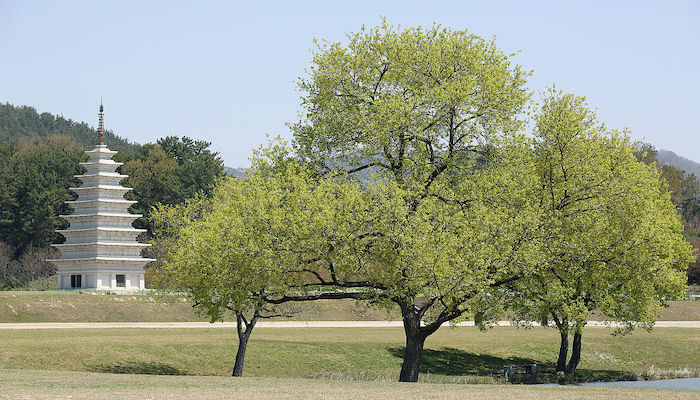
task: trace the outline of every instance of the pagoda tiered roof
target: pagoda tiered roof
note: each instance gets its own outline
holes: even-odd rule
[[[101,144],[86,152],[90,160],[79,164],[86,168],[86,173],[74,176],[83,183],[80,187],[69,188],[78,194],[78,199],[65,202],[74,208],[74,213],[60,216],[70,223],[69,229],[56,230],[66,238],[65,243],[51,245],[61,251],[61,258],[48,260],[57,264],[59,279],[59,288],[61,288],[60,274],[93,274],[96,288],[110,286],[106,283],[100,284],[100,275],[107,282],[111,273],[112,278],[121,271],[125,274],[139,273],[141,285],[143,281],[143,267],[154,259],[140,257],[140,251],[151,245],[137,242],[136,237],[146,230],[133,228],[132,223],[143,215],[130,213],[127,209],[137,201],[123,199],[124,194],[133,189],[121,185],[121,181],[128,177],[115,171],[122,163],[110,159],[118,153]]]

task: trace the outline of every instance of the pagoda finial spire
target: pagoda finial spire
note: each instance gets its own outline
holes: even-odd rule
[[[99,119],[98,133],[99,141],[99,145],[103,145],[104,125],[104,115],[103,111],[102,98],[101,99],[99,111],[99,115],[98,113]]]

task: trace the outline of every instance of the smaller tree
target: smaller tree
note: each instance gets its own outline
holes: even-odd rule
[[[541,223],[543,264],[534,273],[512,284],[519,297],[511,303],[519,316],[526,320],[553,320],[560,333],[560,347],[556,370],[573,375],[580,361],[583,330],[592,311],[596,308],[610,320],[622,323],[624,328],[616,332],[629,332],[637,325],[650,329],[667,301],[682,296],[685,287],[684,270],[691,256],[690,248],[681,235],[682,227],[668,193],[655,167],[638,162],[634,157],[632,145],[626,135],[608,131],[598,123],[593,112],[589,110],[583,98],[551,90],[545,99],[541,112],[536,119],[536,165],[541,184],[539,196]],[[569,334],[573,334],[571,358],[567,361]]]
[[[244,179],[227,178],[214,188],[210,196],[203,195],[175,206],[162,205],[155,208],[151,215],[156,240],[163,253],[157,275],[162,286],[178,289],[186,289],[195,305],[214,322],[223,319],[228,312],[233,313],[237,321],[238,345],[233,376],[242,376],[247,343],[258,319],[280,315],[273,305],[293,301],[340,298],[359,298],[361,293],[323,293],[310,291],[294,271],[305,263],[315,260],[301,260],[297,248],[302,240],[300,235],[306,232],[310,210],[322,209],[323,199],[313,191],[329,192],[329,185],[337,187],[343,182],[325,181],[325,185],[318,185],[303,165],[290,158],[282,145],[259,152]]]
[[[264,316],[266,310],[262,295],[278,285],[277,265],[271,257],[275,253],[264,247],[272,238],[265,232],[265,227],[253,224],[251,209],[259,211],[267,208],[255,202],[265,197],[247,197],[257,188],[248,181],[226,179],[213,192],[211,198],[199,197],[174,206],[160,205],[153,210],[151,217],[158,246],[164,250],[164,256],[160,261],[156,271],[157,286],[187,290],[194,304],[213,322],[224,319],[226,313],[232,312],[237,320],[238,347],[232,376],[242,376],[245,356],[248,340],[258,319]],[[257,220],[262,215],[254,215]]]

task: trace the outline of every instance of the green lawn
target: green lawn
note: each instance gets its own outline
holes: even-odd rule
[[[236,338],[235,329],[78,329],[0,330],[0,368],[182,375],[230,375],[234,358]],[[400,369],[404,332],[399,328],[257,328],[249,344],[244,375],[254,377],[297,378],[323,378],[350,380],[396,380]],[[504,364],[538,363],[545,374],[552,371],[558,347],[558,335],[554,329],[536,328],[527,330],[501,326],[484,332],[471,327],[442,328],[427,340],[420,380],[430,382],[469,383],[501,382],[500,373]],[[698,376],[700,372],[700,336],[697,329],[657,328],[652,334],[640,331],[630,336],[613,338],[608,328],[588,328],[584,334],[581,368],[582,379],[628,379],[638,377]]]
[[[261,378],[236,378],[224,377],[124,375],[77,372],[54,372],[30,370],[0,370],[0,399],[53,399],[60,398],[83,399],[104,399],[108,398],[131,399],[171,399],[194,398],[199,400],[233,398],[252,400],[269,399],[281,399],[285,400],[323,398],[337,400],[375,399],[379,400],[394,399],[514,399],[535,400],[548,399],[627,400],[631,399],[652,400],[679,399],[697,399],[697,392],[664,391],[644,389],[621,389],[563,386],[481,385],[466,385],[421,383],[405,384],[393,382],[363,382],[319,380]]]

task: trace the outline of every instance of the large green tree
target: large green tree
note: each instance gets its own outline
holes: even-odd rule
[[[320,42],[307,76],[298,82],[305,112],[301,120],[291,125],[300,157],[322,170],[341,170],[351,175],[372,171],[368,188],[372,198],[366,214],[374,217],[350,238],[363,242],[366,250],[355,255],[336,252],[337,244],[327,243],[317,257],[327,261],[308,274],[324,287],[367,286],[402,310],[406,343],[400,381],[417,381],[424,342],[441,324],[469,314],[482,313],[488,291],[523,276],[517,252],[522,250],[529,216],[524,194],[528,187],[524,153],[513,134],[523,126],[519,117],[529,97],[524,85],[527,74],[497,47],[494,40],[486,40],[467,32],[435,27],[398,29],[387,24],[348,35],[348,44]],[[519,155],[505,156],[506,151]],[[337,272],[345,265],[344,274]]]
[[[597,309],[609,320],[622,323],[624,333],[637,326],[651,328],[668,300],[676,299],[684,293],[685,283],[684,271],[691,257],[690,247],[682,237],[682,226],[669,197],[669,193],[656,168],[637,161],[629,138],[623,133],[609,131],[597,121],[595,113],[588,108],[584,99],[552,89],[547,93],[541,112],[536,116],[535,139],[536,172],[540,182],[537,196],[540,206],[541,266],[511,285],[519,295],[511,301],[512,308],[526,320],[552,320],[560,333],[560,347],[556,370],[572,375],[580,362],[583,330],[592,311]],[[567,363],[569,335],[573,335],[571,356]]]

